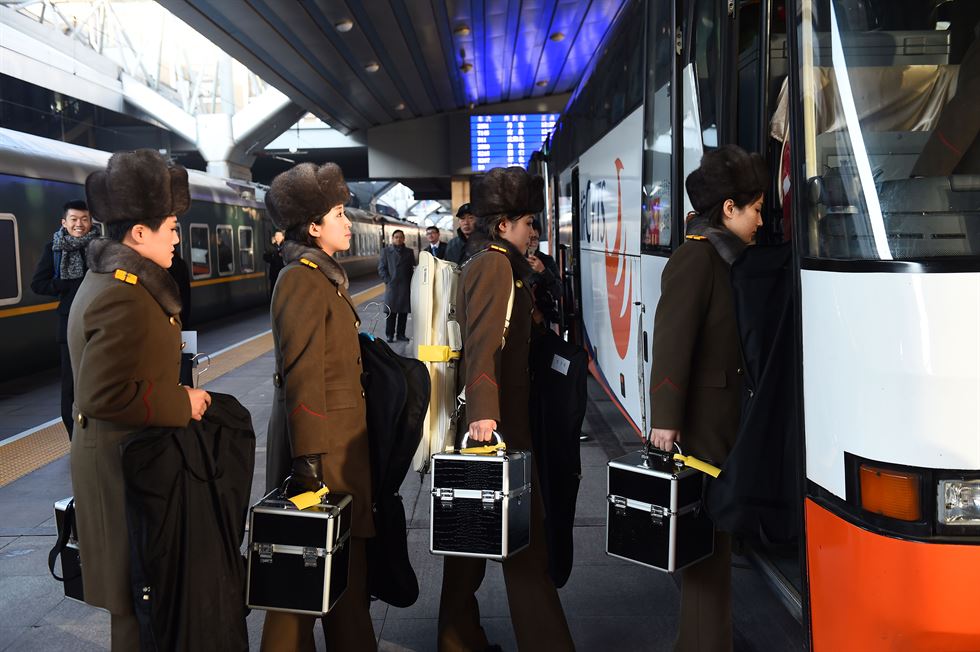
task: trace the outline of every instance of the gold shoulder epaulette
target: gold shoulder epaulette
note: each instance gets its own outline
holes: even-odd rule
[[[505,247],[495,244],[489,244],[487,248],[489,250],[491,250],[506,254],[509,252]]]
[[[318,264],[315,263],[306,258],[301,258],[299,262],[302,264],[307,266],[313,269],[318,269]]]
[[[118,280],[126,283],[132,285],[136,285],[138,281],[138,277],[136,275],[126,271],[122,269],[116,269],[114,273],[114,278]]]
[[[700,235],[695,235],[691,234],[693,235],[688,235],[687,234],[686,239],[690,240],[701,241],[707,240],[708,239],[704,236]]]

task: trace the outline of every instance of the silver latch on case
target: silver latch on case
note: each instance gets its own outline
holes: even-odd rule
[[[317,567],[317,549],[314,547],[303,547],[302,555],[304,563],[304,567]]]
[[[663,525],[663,521],[666,514],[666,510],[664,507],[657,505],[651,505],[650,510],[651,519],[655,525]]]
[[[487,503],[492,503],[497,501],[499,492],[492,490],[482,490],[481,494],[481,498],[482,502]]]
[[[627,502],[626,498],[619,496],[609,496],[609,501],[613,504],[615,512],[620,516],[626,514]]]
[[[433,492],[440,500],[450,502],[454,499],[454,489],[450,488],[440,488],[433,491]]]
[[[260,563],[272,563],[273,559],[273,545],[268,543],[254,543],[254,548],[258,554]]]

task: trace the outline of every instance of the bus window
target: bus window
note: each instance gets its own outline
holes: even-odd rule
[[[19,237],[16,219],[14,215],[7,213],[0,213],[0,305],[7,305],[19,303],[22,296],[22,281],[20,273],[19,244]]]
[[[694,8],[693,23],[693,60],[696,74],[697,92],[703,146],[705,151],[718,147],[718,124],[722,99],[721,86],[723,67],[721,61],[723,47],[721,35],[723,22],[726,18],[721,14],[725,9],[725,4],[716,0],[699,0]]]
[[[825,258],[895,260],[977,255],[980,250],[980,134],[980,46],[976,37],[980,22],[980,3],[904,0],[899,4],[822,0],[800,24],[802,99],[792,103],[784,90],[774,120],[773,136],[785,142],[789,132],[783,123],[789,110],[802,111],[805,158],[802,162],[807,188],[802,191],[806,207],[803,241],[806,255]]]
[[[212,272],[211,267],[210,247],[209,246],[210,237],[208,225],[200,224],[190,224],[190,250],[192,275],[194,279],[205,278],[210,277]]]
[[[648,7],[647,76],[648,100],[645,105],[644,136],[643,142],[642,229],[641,243],[644,252],[670,252],[672,209],[671,193],[672,159],[671,85],[674,53],[672,0],[651,0]]]
[[[239,262],[242,273],[249,273],[254,272],[254,255],[253,232],[252,227],[242,226],[238,228],[239,242],[239,252],[240,250]]]
[[[231,275],[234,271],[234,261],[232,245],[232,227],[229,225],[216,225],[215,242],[219,275]]]

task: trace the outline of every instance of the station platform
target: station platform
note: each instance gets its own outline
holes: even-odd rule
[[[58,415],[58,375],[56,371],[0,386],[0,467],[5,475],[0,477],[0,651],[109,650],[109,617],[106,612],[64,598],[62,585],[49,576],[46,557],[56,538],[52,503],[71,494],[67,440]],[[583,473],[575,524],[575,563],[569,582],[559,592],[578,651],[671,650],[678,614],[679,589],[674,577],[607,556],[604,551],[606,462],[640,445],[635,434],[596,382],[589,381],[589,403],[581,446]],[[257,440],[253,501],[259,499],[264,482],[266,433],[273,395],[272,376],[274,360],[267,310],[258,310],[204,326],[199,333],[199,350],[212,352],[211,368],[201,376],[199,385],[210,391],[235,395],[251,412]],[[422,591],[414,606],[401,610],[376,601],[371,609],[381,651],[434,651],[443,560],[428,553],[428,480],[410,471],[402,486],[409,526],[409,548]],[[738,555],[733,562],[735,649],[741,652],[773,652],[804,649],[802,627],[777,598],[757,568]],[[487,636],[505,650],[516,650],[500,565],[491,563],[478,596]],[[367,305],[382,291],[375,278],[351,283],[364,326],[383,336],[384,319],[375,320],[374,307]],[[256,611],[247,618],[251,649],[258,651],[264,614]],[[392,347],[401,354],[409,353],[407,344],[397,343]],[[318,649],[323,649],[322,635],[316,630]]]

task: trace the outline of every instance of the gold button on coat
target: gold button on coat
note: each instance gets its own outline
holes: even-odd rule
[[[169,323],[172,325],[176,325],[177,322],[174,316],[169,318]]]
[[[77,422],[81,428],[85,428],[87,425],[87,419],[83,414],[79,413],[77,416]]]

